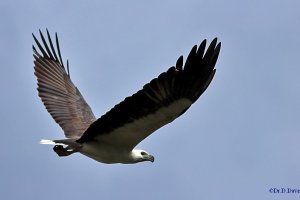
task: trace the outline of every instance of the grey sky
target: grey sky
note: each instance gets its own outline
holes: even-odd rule
[[[299,199],[300,194],[270,194],[269,189],[273,187],[282,188],[290,187],[300,189],[300,153],[299,148],[300,134],[300,81],[299,77],[300,37],[300,2],[296,0],[240,0],[130,1],[50,1],[30,0],[26,1],[2,0],[0,4],[0,22],[1,26],[0,49],[1,126],[0,169],[0,187],[1,199],[53,199],[58,197],[75,200],[80,199],[201,199],[209,200],[231,199]],[[63,132],[46,111],[37,95],[36,86],[36,79],[33,74],[32,39],[31,33],[38,35],[38,29],[45,31],[47,27],[54,37],[54,32],[58,32],[64,62],[69,58],[71,78],[85,97],[95,114],[99,117],[117,103],[138,90],[146,83],[174,64],[180,55],[186,57],[192,46],[206,38],[210,41],[216,36],[223,43],[217,66],[217,73],[210,87],[185,115],[159,130],[140,144],[139,146],[155,156],[156,160],[153,164],[148,162],[131,165],[105,165],[78,154],[65,158],[60,158],[53,152],[51,147],[37,144],[40,139],[56,139],[63,138]]]

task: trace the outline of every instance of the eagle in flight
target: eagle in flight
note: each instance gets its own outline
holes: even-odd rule
[[[34,59],[34,68],[37,79],[37,86],[38,94],[45,106],[47,110],[53,118],[60,126],[63,129],[66,139],[56,140],[41,140],[41,144],[53,144],[55,152],[60,156],[67,156],[77,152],[103,163],[136,163],[146,161],[154,162],[154,157],[144,150],[134,149],[138,144],[147,137],[158,129],[174,120],[183,114],[202,94],[206,90],[213,78],[216,71],[215,67],[222,43],[217,43],[217,37],[213,40],[205,52],[206,40],[203,40],[199,47],[196,45],[192,48],[183,67],[183,58],[182,56],[177,60],[176,65],[170,68],[148,83],[140,90],[131,96],[126,98],[98,119],[94,115],[90,107],[85,100],[78,89],[73,83],[70,77],[68,61],[66,67],[63,63],[58,40],[57,33],[55,38],[56,48],[47,29],[47,41],[40,30],[41,42],[33,35],[37,48],[33,45]]]

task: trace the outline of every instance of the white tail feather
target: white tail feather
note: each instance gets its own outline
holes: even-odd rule
[[[40,144],[54,145],[65,145],[62,143],[56,143],[55,141],[43,139],[40,141]]]

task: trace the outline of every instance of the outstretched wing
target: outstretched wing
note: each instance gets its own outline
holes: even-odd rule
[[[39,95],[47,110],[64,131],[66,137],[76,139],[80,137],[84,132],[96,119],[89,106],[84,99],[79,91],[73,83],[70,78],[68,62],[67,63],[67,68],[68,72],[66,72],[61,56],[57,34],[56,35],[56,40],[57,54],[49,33],[47,29],[48,40],[50,47],[50,49],[43,35],[40,30],[40,35],[42,40],[43,46],[41,44],[33,34],[33,36],[37,46],[42,54],[37,51],[35,47],[33,46],[34,55],[35,73],[38,83],[38,88],[37,88]]]
[[[210,83],[215,73],[214,67],[216,63],[222,43],[217,43],[217,39],[213,39],[205,54],[206,39],[201,43],[198,50],[196,44],[192,49],[183,68],[183,57],[181,56],[177,61],[176,66],[168,69],[168,71],[161,74],[143,87],[144,88],[135,94],[127,98],[93,123],[85,132],[78,141],[80,144],[91,140],[104,142],[111,145],[115,145],[116,147],[131,150],[140,142],[156,130],[165,125],[171,122],[185,112],[200,96],[206,89]]]

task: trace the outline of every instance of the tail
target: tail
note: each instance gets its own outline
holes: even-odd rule
[[[55,145],[53,149],[59,156],[67,156],[73,153],[78,152],[78,150],[81,146],[82,145],[78,143],[77,144],[76,139],[72,139],[54,140],[50,140],[42,139],[40,142],[40,144]]]
[[[70,146],[76,148],[74,147],[78,147],[82,145],[78,143],[77,144],[76,139],[69,139],[55,140],[51,140],[43,139],[38,143],[42,144],[53,145],[63,145],[61,146],[65,145]]]
[[[43,139],[38,143],[42,144],[51,145],[65,145],[62,143],[58,143],[52,140]]]

